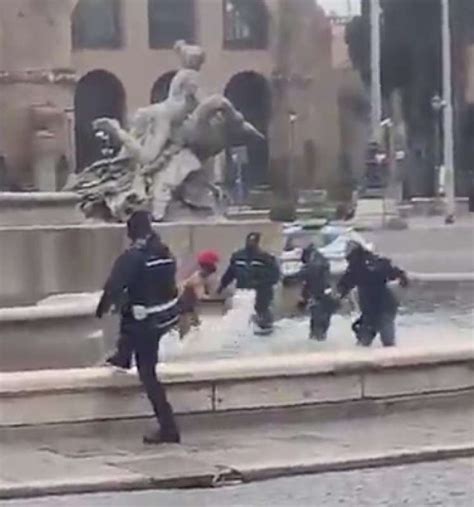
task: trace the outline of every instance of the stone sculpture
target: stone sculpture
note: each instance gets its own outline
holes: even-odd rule
[[[214,212],[221,193],[212,183],[210,163],[212,158],[227,147],[245,144],[249,136],[264,137],[233,106],[225,97],[218,95],[202,98],[199,83],[199,72],[205,60],[205,53],[199,46],[189,45],[179,40],[175,45],[175,50],[180,59],[181,68],[171,81],[168,97],[162,102],[141,108],[136,113],[128,131],[121,127],[118,121],[110,118],[100,118],[94,121],[93,128],[121,144],[121,149],[115,157],[101,159],[86,168],[68,188],[77,192],[81,198],[81,208],[86,216],[108,220],[124,221],[131,212],[139,208],[150,209],[156,222],[169,218],[170,203],[177,202],[195,211]]]

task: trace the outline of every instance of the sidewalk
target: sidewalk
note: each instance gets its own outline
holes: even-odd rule
[[[143,421],[128,421],[118,430],[104,424],[96,430],[68,436],[59,432],[30,437],[20,434],[2,444],[0,467],[0,499],[51,494],[137,489],[209,486],[303,473],[388,465],[474,455],[474,405],[470,393],[459,399],[445,399],[412,411],[400,406],[387,407],[366,417],[348,417],[342,420],[329,420],[310,407],[290,410],[269,411],[258,414],[228,415],[210,420],[202,416],[182,419],[183,445],[144,446],[141,442],[141,434],[147,424]],[[235,424],[235,418],[248,418],[246,424]]]
[[[465,278],[474,272],[474,216],[460,217],[455,224],[445,225],[441,217],[421,217],[409,219],[409,229],[398,231],[379,229],[361,233],[367,240],[374,243],[377,251],[392,258],[409,272],[432,274],[448,274],[456,273]]]

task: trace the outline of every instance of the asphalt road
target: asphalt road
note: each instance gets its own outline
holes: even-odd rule
[[[342,506],[351,507],[472,507],[474,503],[474,458],[369,470],[362,470],[295,477],[208,490],[189,490],[155,491],[58,497],[14,501],[0,502],[0,507],[269,507],[317,507],[321,506],[328,507]]]

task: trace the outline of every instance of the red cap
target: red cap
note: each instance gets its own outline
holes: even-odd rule
[[[214,266],[220,261],[219,256],[217,252],[213,250],[207,250],[200,252],[197,259],[199,265],[207,265]]]

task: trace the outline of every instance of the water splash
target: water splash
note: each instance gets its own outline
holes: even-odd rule
[[[277,355],[281,354],[349,349],[355,347],[355,340],[351,330],[351,316],[337,314],[333,316],[326,342],[319,342],[309,339],[309,317],[302,317],[291,319],[283,319],[276,322],[273,334],[266,336],[257,336],[253,334],[250,318],[253,312],[254,294],[250,291],[237,291],[233,303],[233,308],[224,316],[204,316],[200,327],[191,331],[183,341],[179,341],[177,333],[171,333],[163,338],[160,347],[160,361],[183,361],[201,359],[218,359],[242,357]],[[398,345],[402,347],[444,345],[453,340],[464,340],[474,345],[474,335],[472,329],[474,315],[472,311],[455,313],[448,308],[439,311],[427,313],[418,312],[412,313],[403,313],[397,318]],[[373,346],[381,346],[377,338]]]

